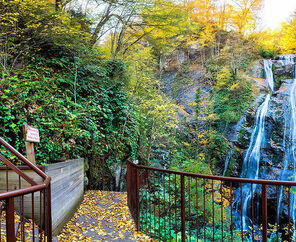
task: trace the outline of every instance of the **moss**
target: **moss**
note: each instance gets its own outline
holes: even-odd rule
[[[289,72],[286,72],[286,73],[282,75],[280,74],[274,74],[274,79],[276,84],[276,88],[279,88],[282,84],[283,80],[292,79],[293,79],[293,74]]]
[[[264,79],[265,78],[264,71],[265,70],[261,70],[260,75],[260,77]]]

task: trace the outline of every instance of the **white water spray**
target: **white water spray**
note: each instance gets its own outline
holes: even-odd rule
[[[294,75],[288,98],[288,107],[286,111],[285,120],[285,130],[283,142],[284,152],[285,150],[285,156],[283,164],[284,166],[280,179],[285,180],[296,181],[296,175],[295,177],[296,171],[296,74],[294,68]],[[294,227],[295,229],[296,217],[295,210],[296,204],[296,200],[294,192],[291,192],[290,209],[289,214],[293,221]],[[280,217],[282,211],[284,206],[283,202],[284,198],[284,194],[283,187],[281,187],[280,192],[279,198],[278,217]],[[296,230],[294,229],[293,237],[296,238]]]
[[[253,179],[258,179],[259,175],[259,167],[261,155],[261,148],[263,141],[265,133],[265,118],[268,111],[269,104],[271,96],[271,94],[267,94],[264,101],[258,109],[256,116],[255,128],[252,133],[251,140],[250,144],[245,157],[243,165],[243,169],[241,177]],[[248,221],[249,219],[247,214],[248,208],[250,204],[252,196],[252,192],[254,194],[258,185],[254,184],[253,187],[253,191],[250,184],[245,184],[242,188],[242,192],[243,196],[242,201],[243,201],[242,212],[242,222],[243,222],[242,226],[244,231],[248,231]]]
[[[242,178],[259,179],[259,167],[261,155],[261,147],[264,142],[265,132],[265,122],[266,116],[268,112],[270,99],[271,99],[271,94],[266,94],[264,101],[259,107],[256,113],[255,125],[252,133],[250,143],[245,156],[243,163],[243,168],[241,176]],[[257,186],[255,183],[252,188],[251,184],[246,184],[242,186],[242,211],[242,224],[240,224],[245,232],[249,230],[250,220],[248,216],[248,208],[250,204],[252,197],[256,191]],[[264,60],[264,64],[265,82],[268,88],[273,92],[275,87],[273,77],[272,66],[273,64],[271,60]],[[236,197],[236,203],[240,202],[240,198]]]
[[[282,66],[286,66],[293,65],[295,64],[294,58],[295,60],[295,55],[287,54],[285,55],[283,55],[279,56],[279,61],[278,61]]]
[[[267,86],[268,86],[271,91],[274,91],[275,86],[274,81],[272,68],[273,64],[271,60],[263,60],[264,66],[265,82]]]

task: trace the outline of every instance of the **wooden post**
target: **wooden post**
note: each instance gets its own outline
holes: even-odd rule
[[[23,132],[25,141],[27,157],[33,164],[36,164],[35,157],[34,147],[34,143],[38,143],[40,142],[39,133],[38,129],[36,128],[31,127],[25,123],[23,125]]]
[[[35,157],[34,147],[34,143],[29,142],[25,142],[26,147],[26,151],[28,160],[29,160],[34,164],[36,164]]]

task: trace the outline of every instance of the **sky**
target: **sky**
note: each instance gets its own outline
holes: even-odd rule
[[[296,9],[296,0],[264,0],[264,6],[261,18],[261,27],[262,29],[271,28],[272,30],[276,29],[281,22],[288,20],[291,15]]]

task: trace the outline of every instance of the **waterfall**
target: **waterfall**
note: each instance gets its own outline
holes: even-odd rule
[[[265,82],[267,86],[268,86],[271,91],[274,91],[274,81],[272,68],[273,64],[271,60],[263,60],[264,66]]]
[[[241,176],[242,177],[254,179],[258,179],[259,168],[260,156],[260,151],[265,131],[265,118],[268,111],[269,102],[271,97],[271,94],[267,94],[264,101],[260,106],[257,111],[256,115],[255,126],[251,136],[251,140],[243,162],[243,168]]]
[[[296,181],[296,72],[295,59],[296,55],[281,55],[276,61],[268,60],[263,60],[265,79],[265,85],[272,92],[265,95],[263,102],[257,109],[256,114],[255,121],[248,148],[243,161],[243,167],[241,175],[242,178],[258,179],[266,177],[269,174],[267,169],[262,170],[262,176],[259,172],[260,168],[260,162],[264,160],[262,153],[274,157],[273,155],[262,149],[269,142],[264,137],[268,137],[273,130],[268,130],[268,135],[266,128],[266,117],[269,112],[273,113],[278,110],[279,105],[284,105],[284,129],[282,147],[284,152],[283,167],[278,179],[285,180]],[[235,201],[232,205],[235,212],[235,224],[237,228],[249,233],[252,225],[259,226],[260,219],[259,215],[260,209],[260,198],[261,186],[254,184],[244,184],[234,192]],[[296,194],[291,189],[290,194],[290,209],[288,210],[287,190],[280,186],[279,195],[277,217],[285,217],[281,215],[288,215],[293,222],[294,228],[293,237],[296,238]],[[275,90],[275,84],[273,76],[273,65],[274,63],[279,73],[287,73],[292,67],[293,73],[293,78],[289,85],[289,80],[284,81],[285,86],[273,96],[272,95]],[[254,199],[255,205],[254,209],[255,215],[255,221],[251,221],[250,216],[252,196]],[[275,101],[272,104],[273,110],[269,110],[271,99]],[[275,235],[272,233],[270,239]],[[277,221],[280,225],[282,221]],[[279,94],[284,92],[285,95]],[[281,99],[284,95],[286,98]],[[272,191],[270,191],[272,196]],[[277,128],[272,126],[270,127]],[[242,211],[240,212],[241,207]]]
[[[283,180],[287,180],[296,181],[295,173],[296,171],[296,78],[295,67],[294,69],[293,78],[288,98],[288,106],[286,110],[285,119],[285,124],[283,144],[285,155],[283,163],[284,167],[283,171],[282,171],[280,179]],[[295,228],[296,219],[295,208],[296,204],[296,200],[294,192],[291,192],[290,210],[289,214],[293,221],[294,227]],[[283,204],[284,192],[282,186],[280,190],[279,201],[278,216],[280,217],[281,212],[283,208]],[[295,236],[295,230],[294,228],[294,238]]]
[[[121,170],[122,168],[120,164],[119,163],[115,171],[115,181],[116,189],[120,189],[120,180]]]
[[[271,96],[271,94],[267,94],[264,101],[260,106],[257,111],[256,116],[255,127],[252,133],[250,144],[244,159],[243,168],[242,172],[241,177],[253,179],[258,179],[259,175],[259,167],[261,155],[260,153],[263,142],[265,131],[265,118],[268,111],[269,104]],[[243,204],[242,209],[242,220],[243,224],[241,225],[244,231],[247,231],[249,226],[248,219],[249,221],[248,214],[248,208],[250,204],[252,196],[252,193],[255,194],[257,186],[255,183],[253,186],[253,192],[250,184],[246,184],[242,186]]]
[[[243,163],[243,167],[241,177],[246,178],[255,179],[259,179],[259,167],[261,155],[261,147],[264,142],[265,130],[265,119],[268,112],[269,104],[271,98],[271,94],[267,94],[263,102],[259,107],[256,113],[256,117],[254,127],[249,145]],[[242,201],[242,225],[240,222],[236,222],[238,227],[242,227],[244,231],[248,231],[250,224],[248,214],[248,208],[250,204],[252,196],[252,193],[255,194],[257,186],[255,183],[253,186],[253,190],[250,184],[246,184],[242,186],[242,200],[241,200],[239,193],[241,192],[238,192],[234,203],[238,204]],[[266,80],[265,82],[268,88],[272,91],[274,90],[274,84],[272,68],[272,60],[264,60],[264,71]]]
[[[279,59],[279,61],[278,61],[282,66],[286,66],[293,65],[295,64],[294,59],[295,59],[295,55],[287,54],[286,55],[282,55],[278,57]]]
[[[225,176],[227,170],[229,165],[230,159],[231,161],[232,156],[234,153],[234,148],[232,144],[231,146],[231,150],[229,151],[225,160],[225,164],[223,172],[223,175],[221,176]]]

